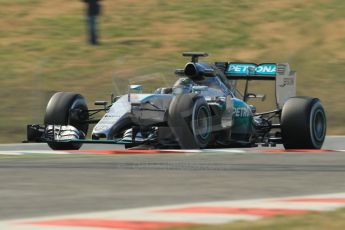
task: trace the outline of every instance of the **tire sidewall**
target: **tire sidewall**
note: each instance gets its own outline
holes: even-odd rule
[[[191,126],[194,138],[197,143],[200,147],[201,148],[206,148],[209,143],[211,137],[212,127],[212,120],[211,113],[210,109],[205,100],[203,97],[199,97],[195,99],[192,112]],[[198,115],[202,112],[206,113],[207,119],[207,130],[206,135],[202,135],[198,129]]]
[[[192,149],[205,148],[209,144],[211,137],[199,140],[194,134],[193,129],[193,122],[195,124],[195,114],[202,109],[208,110],[207,114],[210,114],[210,109],[204,97],[194,93],[188,94],[181,94],[175,95],[170,104],[168,114],[168,125],[170,129],[175,137],[180,147],[184,149]],[[211,121],[208,125],[212,127],[212,118],[210,116],[207,122]]]
[[[321,103],[319,99],[315,98],[307,97],[293,97],[288,100],[284,105],[282,110],[281,119],[281,124],[282,140],[283,144],[286,149],[320,149],[322,146],[325,138],[327,126],[325,112]],[[316,123],[317,123],[315,119],[319,119],[319,127],[316,127]],[[320,129],[318,134],[316,130]]]
[[[313,104],[312,105],[309,118],[309,132],[310,138],[312,143],[315,148],[321,148],[325,138],[327,126],[326,122],[326,118],[324,110],[320,102],[318,100]],[[314,132],[318,132],[314,129],[316,129],[315,124],[316,121],[314,120],[316,119],[319,114],[324,123],[322,128],[322,132],[321,136],[319,136]]]
[[[83,132],[86,137],[88,129],[88,124],[83,123],[77,119],[70,116],[71,112],[71,109],[82,109],[87,110],[88,108],[84,97],[79,94],[75,93],[67,92],[58,92],[53,95],[48,103],[44,119],[44,125],[71,125]],[[82,143],[68,143],[48,142],[48,144],[52,149],[57,150],[74,150],[79,149],[82,145]]]

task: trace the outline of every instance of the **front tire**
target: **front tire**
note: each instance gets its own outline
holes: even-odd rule
[[[285,149],[319,149],[322,147],[326,134],[326,128],[327,128],[325,112],[321,103],[319,99],[315,98],[307,97],[295,97],[289,99],[284,105],[282,110],[281,119],[282,138]]]
[[[204,98],[196,94],[192,93],[193,94],[184,94],[176,95],[173,99],[170,105],[169,110],[169,117],[168,121],[169,125],[181,148],[186,149],[194,149],[205,148],[209,145],[212,135],[212,122],[211,111],[209,107]]]
[[[44,119],[44,125],[70,125],[76,128],[81,131],[86,135],[88,130],[88,124],[82,122],[78,116],[71,116],[70,112],[72,108],[73,109],[79,109],[83,111],[87,111],[88,109],[84,97],[79,94],[68,92],[58,92],[53,95],[48,103]],[[48,145],[54,150],[76,150],[81,149],[82,143],[67,143],[49,142]],[[85,113],[83,118],[84,120],[88,119],[88,114]]]

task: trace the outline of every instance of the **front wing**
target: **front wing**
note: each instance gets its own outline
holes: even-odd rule
[[[132,143],[132,141],[120,139],[114,140],[105,140],[85,139],[83,135],[80,135],[80,131],[76,130],[73,126],[50,125],[46,126],[47,125],[39,125],[35,124],[33,125],[27,125],[27,140],[23,142],[46,143],[54,142],[69,143],[80,143],[103,144],[128,144]],[[136,143],[140,144],[137,140]]]

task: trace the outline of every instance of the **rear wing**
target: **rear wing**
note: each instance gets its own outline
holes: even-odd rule
[[[241,79],[248,80],[275,80],[275,91],[277,107],[282,108],[286,101],[290,98],[296,96],[296,72],[292,71],[288,63],[282,63],[278,64],[274,63],[261,63],[263,64],[247,63],[232,62],[228,63],[224,73],[229,80],[237,80]]]
[[[250,63],[235,63],[231,62],[233,63],[229,63],[225,73],[228,79],[233,79],[266,80],[274,80],[276,76],[277,70],[277,65],[274,63],[264,63],[260,64]]]

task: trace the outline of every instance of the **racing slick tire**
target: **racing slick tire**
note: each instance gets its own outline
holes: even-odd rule
[[[282,111],[281,117],[281,121],[282,141],[285,149],[319,149],[322,147],[326,134],[326,128],[327,128],[325,112],[321,103],[319,99],[315,98],[307,97],[293,97],[288,100],[284,105]]]
[[[212,137],[212,122],[211,111],[209,107],[204,98],[194,93],[189,94],[180,94],[175,96],[172,101],[169,108],[168,124],[179,144],[181,148],[186,149],[193,149],[206,148],[209,144]]]
[[[76,128],[81,131],[86,135],[88,130],[88,123],[82,123],[80,116],[72,115],[70,112],[71,109],[79,109],[83,111],[87,111],[88,109],[85,99],[80,94],[68,92],[58,92],[53,95],[48,103],[44,119],[44,125],[70,125]],[[68,143],[48,142],[48,145],[54,150],[76,150],[81,149],[82,143]],[[82,120],[88,120],[88,114],[84,112]]]

